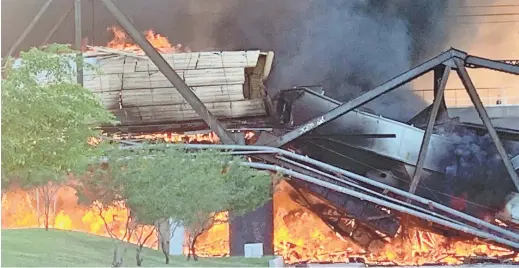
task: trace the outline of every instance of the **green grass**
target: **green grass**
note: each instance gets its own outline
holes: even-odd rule
[[[42,229],[23,229],[9,230],[3,229],[1,233],[1,265],[7,267],[84,267],[88,266],[105,267],[110,267],[113,255],[113,244],[111,239],[79,232],[52,230],[46,231]],[[247,259],[239,257],[215,258],[201,258],[197,261],[186,261],[184,256],[170,256],[170,264],[166,265],[162,252],[151,249],[143,249],[144,266],[170,266],[177,267],[182,266],[229,267],[268,266],[269,257],[258,259]],[[125,256],[124,266],[136,266],[135,255],[135,246],[130,246]]]

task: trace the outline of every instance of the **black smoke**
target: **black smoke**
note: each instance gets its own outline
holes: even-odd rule
[[[268,82],[269,89],[273,90],[301,85],[323,85],[328,95],[342,101],[348,100],[370,89],[439,53],[446,48],[451,32],[447,25],[454,19],[449,14],[455,13],[457,6],[449,1],[443,0],[428,1],[422,0],[291,0],[276,1],[242,0],[228,10],[222,18],[212,29],[215,45],[228,49],[241,49],[254,47],[276,51],[275,67]],[[377,112],[394,119],[406,120],[425,106],[420,99],[404,89],[373,102],[369,107]]]
[[[489,214],[493,214],[503,208],[507,196],[514,191],[515,187],[493,142],[489,135],[479,135],[474,131],[458,125],[454,125],[451,129],[438,129],[437,133],[454,140],[454,145],[451,149],[451,155],[443,160],[446,166],[445,171],[445,178],[441,191],[449,196],[444,200],[448,203],[454,201],[453,196],[464,199],[468,201],[464,210],[469,213],[480,216],[482,212]],[[507,153],[511,155],[515,155],[519,154],[519,143],[515,142],[504,142],[504,146]]]
[[[273,92],[281,88],[287,88],[299,85],[323,85],[329,96],[345,101],[366,91],[438,53],[447,48],[453,24],[452,14],[456,14],[461,1],[436,0],[226,0],[115,0],[116,4],[125,12],[140,30],[152,29],[168,37],[172,42],[186,44],[194,50],[215,50],[255,49],[272,50],[276,53],[275,67],[268,82],[268,88]],[[41,0],[2,1],[2,32],[4,53],[45,1]],[[97,0],[85,0],[83,4],[83,33],[91,45],[105,45],[111,38],[106,28],[117,23]],[[377,112],[393,118],[405,121],[425,106],[421,100],[405,89],[373,102],[369,107]],[[22,47],[38,46],[57,19],[71,6],[70,1],[57,0],[29,36],[30,44],[24,43]],[[73,43],[73,16],[69,16],[51,41]]]

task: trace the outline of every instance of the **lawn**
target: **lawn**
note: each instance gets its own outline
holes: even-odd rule
[[[46,231],[42,229],[23,229],[9,230],[3,229],[1,233],[1,265],[7,267],[84,267],[88,266],[105,267],[110,267],[113,255],[113,245],[111,239],[79,232],[55,230]],[[169,265],[165,264],[164,257],[160,251],[149,249],[144,249],[144,259],[143,266],[171,266],[175,267],[184,266],[227,267],[268,266],[269,257],[258,259],[247,259],[239,257],[217,258],[201,258],[197,261],[187,261],[181,256],[171,256]],[[135,246],[131,246],[125,255],[124,266],[136,266],[135,255]]]

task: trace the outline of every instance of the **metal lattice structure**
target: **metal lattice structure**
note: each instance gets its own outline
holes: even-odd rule
[[[385,230],[384,234],[391,235],[398,226],[395,214],[383,213],[380,207],[385,207],[397,212],[409,214],[446,227],[455,229],[514,248],[519,250],[519,235],[515,233],[423,198],[414,194],[422,175],[436,117],[443,106],[445,86],[451,70],[457,72],[504,163],[510,177],[519,189],[519,178],[485,109],[465,68],[485,68],[511,74],[519,75],[518,61],[496,61],[473,56],[455,49],[451,49],[353,99],[337,106],[326,113],[310,120],[285,134],[278,136],[262,133],[256,144],[265,146],[237,146],[244,141],[227,131],[160,54],[111,0],[100,0],[106,8],[110,12],[129,35],[143,50],[160,71],[225,145],[187,146],[194,149],[213,148],[237,150],[260,151],[253,154],[257,162],[242,164],[255,168],[281,172],[296,179],[303,185],[315,192],[321,193],[329,199],[336,199],[351,213],[350,204],[361,201],[367,201],[370,205],[362,205],[363,209],[351,215],[358,218],[365,218],[366,214],[374,220],[366,225],[372,228]],[[291,142],[360,107],[370,101],[405,84],[431,71],[435,73],[434,79],[435,98],[427,122],[427,126],[422,140],[410,189],[406,191],[392,187],[346,170],[280,149]],[[9,55],[13,52],[38,21],[53,0],[48,0],[11,49]],[[76,48],[81,49],[81,23],[80,0],[75,0],[75,15],[76,21],[75,34]],[[404,202],[363,186],[367,185],[392,192],[409,200]],[[82,70],[78,66],[78,82],[82,83]],[[431,206],[438,209],[438,213],[427,208]]]

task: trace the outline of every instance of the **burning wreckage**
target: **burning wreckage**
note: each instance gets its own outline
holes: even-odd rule
[[[147,39],[155,48],[128,44],[120,31],[118,37],[106,47],[90,47],[84,54],[86,61],[99,67],[103,74],[85,72],[83,78],[84,86],[92,90],[117,117],[122,124],[103,128],[107,134],[125,144],[134,144],[140,140],[157,140],[186,143],[193,148],[218,148],[252,152],[250,166],[280,172],[291,178],[278,184],[272,202],[245,216],[229,216],[229,225],[212,227],[197,243],[198,252],[210,255],[244,255],[244,244],[263,243],[263,253],[281,255],[288,263],[361,261],[366,263],[389,264],[461,263],[480,260],[519,262],[519,213],[518,209],[519,130],[494,128],[468,75],[467,68],[484,68],[519,75],[518,62],[495,61],[468,55],[461,51],[451,49],[428,61],[345,103],[329,98],[321,87],[303,86],[279,91],[273,96],[268,94],[264,84],[268,78],[274,57],[274,52],[248,51],[191,52],[186,48],[171,45],[160,35],[148,33]],[[435,102],[407,123],[384,118],[361,106],[428,72],[433,72]],[[448,116],[443,94],[450,71],[455,71],[461,79],[482,120],[484,125],[466,124]],[[63,219],[65,209],[54,208]],[[165,61],[160,62],[156,48]],[[171,78],[175,71],[179,79]]]
[[[264,84],[268,77],[274,54],[257,51],[210,52],[163,52],[162,56],[224,127],[200,139],[188,134],[179,135],[170,133],[203,130],[215,122],[206,123],[170,82],[155,63],[143,54],[129,52],[128,46],[120,50],[97,47],[84,54],[104,71],[103,75],[85,73],[84,84],[103,100],[104,105],[114,113],[121,122],[117,129],[105,128],[109,132],[126,133],[119,139],[162,138],[167,141],[194,143],[220,143],[221,131],[227,129],[235,144],[219,147],[223,149],[273,151],[272,147],[289,149],[251,156],[259,162],[253,167],[282,171],[292,178],[280,186],[301,209],[289,212],[274,198],[275,208],[270,204],[244,217],[230,217],[230,255],[241,255],[245,243],[263,243],[264,254],[280,253],[289,261],[347,261],[353,256],[363,256],[366,262],[397,263],[457,262],[456,253],[434,249],[438,247],[451,248],[455,241],[473,241],[467,244],[489,243],[487,250],[467,251],[466,259],[488,256],[503,260],[519,261],[516,252],[519,248],[517,197],[519,158],[518,130],[493,128],[465,68],[485,68],[517,75],[519,67],[516,63],[495,61],[468,55],[458,50],[452,49],[344,104],[327,96],[320,87],[300,87],[279,91],[274,97],[267,94]],[[400,122],[383,117],[363,108],[362,105],[428,72],[434,72],[435,102],[408,122]],[[318,217],[336,239],[354,244],[342,253],[323,257],[323,252],[310,255],[289,248],[304,247],[305,242],[288,243],[279,240],[275,217],[303,224],[306,220],[300,215],[308,213]],[[483,121],[483,125],[466,124],[448,116],[443,93],[450,71],[457,71]],[[390,244],[405,243],[405,236],[414,237],[418,242],[408,254],[421,256],[404,256]],[[428,257],[428,251],[442,252]],[[481,135],[486,126],[490,135]]]

